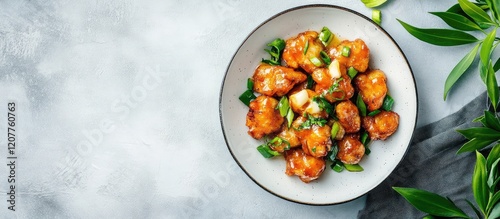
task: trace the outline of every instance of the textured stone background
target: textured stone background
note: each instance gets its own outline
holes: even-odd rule
[[[370,17],[372,12],[359,1],[351,0],[310,1],[253,1],[231,0],[205,1],[114,0],[108,1],[0,1],[0,135],[6,136],[6,102],[15,101],[17,105],[17,159],[16,180],[17,192],[15,213],[7,210],[7,181],[6,138],[0,136],[0,212],[2,218],[220,218],[283,218],[288,217],[327,218],[354,218],[365,203],[363,198],[342,205],[317,207],[292,203],[273,196],[256,185],[241,171],[227,150],[221,131],[218,113],[218,101],[221,82],[229,61],[240,44],[255,27],[274,14],[295,6],[314,3],[335,4],[350,8]],[[420,27],[445,27],[445,23],[425,12],[445,10],[456,1],[418,1],[394,0],[381,7],[384,27],[400,45],[407,56],[414,71],[419,93],[419,126],[435,121],[457,110],[484,90],[482,83],[476,74],[470,74],[461,81],[447,102],[442,101],[442,90],[447,74],[471,47],[442,48],[423,43],[410,36],[397,22],[396,17]]]

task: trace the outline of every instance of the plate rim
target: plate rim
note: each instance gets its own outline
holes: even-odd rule
[[[251,31],[247,35],[238,47],[232,56],[230,61],[228,64],[222,80],[219,95],[219,119],[225,143],[233,159],[244,173],[257,185],[266,191],[282,199],[295,203],[313,206],[328,206],[341,204],[353,201],[365,195],[384,182],[401,164],[407,154],[412,141],[414,137],[415,131],[417,126],[419,106],[417,85],[413,71],[407,57],[399,45],[387,31],[368,17],[356,11],[342,6],[326,4],[308,4],[290,8],[277,13],[262,22]],[[415,123],[407,146],[403,155],[394,168],[383,180],[365,192],[357,196],[347,200],[339,202],[327,203],[312,203],[305,201],[297,200],[285,197],[274,192],[263,185],[254,179],[241,164],[234,154],[228,142],[224,125],[222,113],[222,97],[227,76],[232,63],[236,55],[240,50],[241,48],[254,33],[264,25],[283,14],[307,8],[333,8],[349,12],[366,20],[377,26],[383,34],[387,36],[397,48],[401,54],[409,69],[415,90]]]

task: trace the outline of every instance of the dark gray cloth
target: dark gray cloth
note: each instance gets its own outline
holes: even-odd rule
[[[385,181],[368,194],[365,208],[359,212],[358,218],[422,218],[426,214],[415,209],[405,199],[392,189],[392,187],[411,187],[430,191],[451,199],[470,216],[476,216],[465,200],[475,203],[471,188],[471,182],[475,161],[475,153],[466,152],[461,154],[455,154],[458,150],[467,140],[455,130],[481,125],[471,121],[475,118],[481,116],[486,108],[487,98],[485,93],[476,98],[457,112],[431,124],[418,128],[415,133],[405,158]]]

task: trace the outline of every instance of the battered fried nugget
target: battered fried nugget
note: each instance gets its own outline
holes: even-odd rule
[[[340,43],[337,47],[332,48],[328,51],[328,55],[329,55],[331,59],[337,59],[339,62],[347,67],[353,67],[359,72],[365,72],[368,67],[370,51],[368,47],[363,40],[359,39],[355,39],[354,41],[345,40]],[[350,53],[347,57],[342,54],[344,47],[348,47],[350,49]]]
[[[248,134],[256,139],[261,139],[263,136],[279,131],[284,120],[284,119],[276,108],[278,101],[274,98],[262,95],[250,102],[249,109],[246,119],[246,125],[249,129]]]
[[[357,106],[349,100],[345,100],[338,104],[337,105],[335,111],[336,109],[336,115],[339,120],[340,125],[341,124],[345,131],[345,133],[355,133],[359,131],[361,126],[361,120]]]
[[[291,68],[280,66],[274,66],[267,64],[262,63],[255,71],[253,77],[254,86],[253,89],[257,92],[269,96],[282,96],[288,93],[295,85],[304,81],[308,78],[306,75]]]
[[[341,78],[333,78],[330,74],[328,68],[319,68],[314,71],[312,75],[313,80],[317,83],[315,88],[315,92],[321,94],[329,101],[333,103],[337,101],[342,100],[350,99],[354,94],[354,88],[351,83],[351,78],[346,74],[346,70],[344,66],[340,64]],[[332,90],[332,85],[334,86]]]
[[[320,60],[320,52],[323,51],[324,47],[320,40],[318,38],[318,33],[314,31],[308,31],[301,33],[297,36],[286,40],[286,45],[282,55],[282,58],[289,67],[296,69],[300,67],[301,68],[308,73],[312,73],[316,68],[320,67],[324,67],[323,63],[319,66],[314,65],[311,61],[312,58],[316,58]],[[307,50],[304,54],[304,51],[307,47]]]
[[[382,106],[383,102],[388,90],[386,83],[386,77],[384,73],[380,70],[372,70],[364,74],[359,74],[354,80],[356,87],[360,90],[362,97],[363,101],[367,104],[367,108],[370,112],[378,109]]]
[[[359,141],[359,135],[357,134],[349,134],[351,135],[346,135],[343,139],[338,142],[338,148],[339,150],[337,154],[337,158],[341,161],[346,164],[356,164],[360,162],[365,153],[365,148],[363,144]]]
[[[326,166],[326,162],[323,158],[319,158],[307,155],[302,149],[299,148],[295,149],[289,150],[285,152],[286,168],[285,172],[288,176],[297,175],[303,182],[308,183],[316,179],[321,175],[324,170]]]
[[[322,157],[327,155],[328,151],[330,151],[332,144],[331,137],[330,139],[331,133],[331,129],[328,125],[320,126],[315,124],[308,128],[304,128],[297,131],[296,132],[298,136],[302,146],[302,148],[305,153],[315,157]],[[303,116],[299,121],[305,121]]]
[[[286,124],[284,124],[281,131],[277,136],[286,141],[291,145],[288,145],[292,148],[300,146],[301,144],[296,132],[296,129],[292,128],[294,127],[288,128]],[[272,148],[272,149],[279,152],[282,152],[286,149],[284,148],[273,148],[274,146]]]
[[[399,123],[399,115],[392,111],[383,111],[373,117],[369,116],[363,118],[363,128],[368,131],[369,136],[373,140],[384,140],[393,134],[397,130]]]

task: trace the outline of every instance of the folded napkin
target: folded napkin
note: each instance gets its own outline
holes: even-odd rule
[[[481,125],[472,121],[473,119],[483,115],[487,101],[487,96],[484,92],[457,112],[438,121],[417,129],[415,133],[405,158],[385,181],[367,194],[366,206],[358,214],[358,218],[421,218],[427,214],[417,210],[412,206],[400,195],[391,188],[395,187],[411,187],[430,191],[449,198],[470,216],[476,215],[465,200],[475,203],[472,192],[471,185],[472,175],[475,163],[475,153],[466,152],[461,154],[455,154],[458,150],[467,140],[455,130]]]

